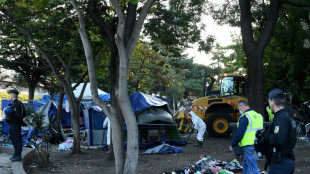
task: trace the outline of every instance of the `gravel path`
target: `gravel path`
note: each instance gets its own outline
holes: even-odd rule
[[[9,158],[11,157],[11,156],[5,153],[0,153],[0,173],[3,174],[10,174],[14,173],[12,171],[12,163]]]

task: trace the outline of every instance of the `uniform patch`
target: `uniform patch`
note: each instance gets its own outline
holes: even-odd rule
[[[279,126],[275,126],[274,132],[276,135],[279,131]]]

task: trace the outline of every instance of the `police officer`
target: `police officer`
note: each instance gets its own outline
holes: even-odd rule
[[[23,120],[24,115],[25,117],[25,108],[23,104],[18,100],[18,96],[19,92],[16,90],[11,90],[8,92],[10,95],[10,100],[12,100],[13,101],[12,106],[14,110],[12,114],[11,118],[8,124],[9,124],[10,128],[9,126],[10,137],[15,151],[13,157],[9,159],[13,162],[22,160],[21,154],[22,150],[22,144],[21,127]]]
[[[240,100],[238,104],[238,108],[240,113],[242,114],[237,124],[238,129],[237,130],[236,134],[233,139],[229,148],[231,152],[235,146],[239,143],[239,145],[243,150],[244,156],[242,164],[243,166],[243,173],[246,174],[259,174],[259,170],[257,164],[257,162],[254,157],[254,143],[256,131],[260,129],[263,129],[263,117],[258,113],[251,109],[250,108],[248,103],[244,100]]]
[[[265,130],[261,130],[257,131],[256,137],[259,139],[264,138],[267,145],[266,163],[268,166],[268,174],[292,174],[294,171],[294,156],[293,149],[295,145],[296,141],[296,124],[295,122],[285,109],[286,102],[284,93],[281,89],[277,88],[270,91],[268,96],[269,98],[268,102],[271,109],[275,116],[273,121],[269,127]]]

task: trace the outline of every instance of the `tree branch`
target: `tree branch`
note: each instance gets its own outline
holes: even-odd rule
[[[254,40],[252,24],[251,23],[251,8],[250,1],[248,0],[239,0],[239,2],[241,13],[241,18],[240,16],[241,24],[241,31],[243,42],[244,43],[250,43],[247,46],[243,44],[243,46],[245,50],[245,52],[249,51],[251,52],[255,51],[253,47],[256,44]],[[252,49],[249,49],[250,48]]]
[[[62,57],[58,54],[56,56],[60,62],[61,62],[63,67],[64,67],[65,71],[68,72],[69,70],[65,62]]]
[[[69,70],[70,68],[71,70],[72,62],[74,55],[77,45],[76,43],[75,43],[71,53],[69,62],[68,67]]]
[[[264,27],[259,40],[258,43],[258,50],[260,54],[262,54],[267,45],[270,40],[271,36],[273,32],[278,19],[279,14],[280,4],[279,0],[272,0],[270,4],[269,13]]]
[[[133,4],[130,2],[128,2],[128,6],[126,16],[126,21],[125,26],[126,30],[124,32],[124,38],[123,40],[126,47],[130,39],[135,26],[136,21],[137,9],[137,4]]]
[[[53,63],[51,58],[50,57],[45,51],[33,38],[28,32],[25,28],[19,25],[12,19],[6,14],[5,10],[1,9],[0,8],[0,12],[3,14],[0,13],[0,15],[4,17],[4,19],[8,20],[11,23],[18,29],[18,31],[25,35],[29,40],[39,51],[45,58],[50,65],[53,72],[59,81],[63,83],[64,81],[64,80],[57,71],[56,68]]]
[[[88,74],[86,70],[83,75],[80,79],[72,88],[74,91],[78,85],[79,87],[80,82],[81,84],[82,82],[87,75]]]
[[[114,45],[115,47],[115,44],[113,36],[116,32],[111,30],[113,28],[111,23],[107,22],[108,21],[101,20],[97,12],[97,8],[96,8],[98,0],[89,0],[88,5],[87,14],[88,12],[88,14],[96,25],[99,27],[101,33],[107,38],[108,38],[110,44]],[[109,15],[104,12],[105,16],[107,16]]]
[[[156,0],[148,0],[145,4],[139,16],[136,24],[133,31],[130,39],[126,47],[126,54],[128,55],[132,55],[133,52],[137,42],[143,25],[146,17],[155,1]]]
[[[87,79],[84,84],[81,91],[79,96],[77,100],[79,103],[81,101],[86,87],[88,83],[89,79]]]
[[[119,21],[118,19],[119,23],[118,21],[117,33],[118,37],[120,37],[123,41],[125,26],[125,16],[117,1],[118,0],[110,0],[110,1],[112,4],[115,10],[115,11],[117,14]]]
[[[100,106],[100,107],[107,115],[111,116],[110,114],[110,110],[109,110],[107,105],[99,98],[98,91],[98,86],[96,78],[95,65],[94,66],[93,54],[92,50],[91,45],[86,34],[84,20],[82,15],[79,11],[76,2],[76,0],[70,0],[78,16],[79,20],[79,29],[78,29],[83,45],[87,63],[88,68],[88,72],[91,85],[91,91],[93,99],[93,100],[96,104]]]

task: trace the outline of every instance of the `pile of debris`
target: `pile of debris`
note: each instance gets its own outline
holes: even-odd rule
[[[163,174],[226,174],[243,173],[243,169],[239,162],[235,159],[232,161],[228,163],[228,162],[217,160],[208,155],[207,156],[201,157],[201,159],[194,164],[189,165],[189,166],[182,169],[171,172],[166,172]]]

